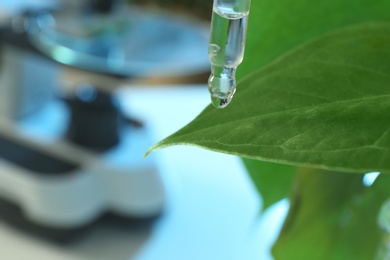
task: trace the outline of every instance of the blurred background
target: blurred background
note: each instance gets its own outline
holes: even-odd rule
[[[212,0],[118,0],[114,1],[94,0],[0,0],[0,241],[1,259],[114,259],[271,259],[269,249],[277,234],[288,207],[287,201],[280,202],[259,219],[261,201],[247,175],[239,158],[189,147],[175,147],[158,151],[143,159],[143,154],[154,143],[177,130],[193,119],[210,102],[206,84],[210,67],[207,56],[209,25],[212,8]]]

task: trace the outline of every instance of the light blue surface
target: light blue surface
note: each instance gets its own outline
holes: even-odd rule
[[[82,260],[122,260],[127,259],[150,260],[213,260],[217,259],[234,260],[270,259],[269,248],[276,237],[288,207],[286,200],[270,208],[261,218],[258,217],[261,201],[247,175],[239,158],[233,156],[216,153],[192,147],[180,146],[161,150],[152,154],[158,161],[161,172],[168,189],[168,202],[165,214],[156,224],[150,233],[146,230],[139,232],[123,231],[107,226],[101,226],[73,246],[67,247],[58,247],[33,238],[17,231],[0,222],[0,242],[3,246],[1,254],[9,259],[28,260],[30,255],[34,255],[37,259]],[[194,118],[209,102],[207,87],[203,86],[162,87],[158,88],[138,87],[124,88],[117,93],[123,106],[127,113],[146,122],[154,139],[158,140],[172,133]],[[42,126],[54,138],[54,128],[48,124]],[[54,123],[58,118],[49,116]],[[30,127],[34,125],[33,121],[29,121]],[[139,151],[140,155],[146,151]],[[37,125],[35,131],[39,131]]]
[[[269,249],[277,235],[288,208],[288,201],[283,201],[270,208],[261,218],[258,217],[261,201],[247,175],[239,158],[232,156],[210,152],[196,148],[183,146],[164,149],[151,154],[158,159],[161,172],[168,188],[168,203],[166,213],[156,224],[151,232],[145,231],[131,232],[104,226],[98,227],[82,240],[72,246],[62,247],[40,241],[11,228],[0,221],[0,230],[1,258],[22,260],[31,258],[43,260],[123,260],[127,259],[150,260],[250,260],[255,259],[266,260],[271,259]],[[124,88],[117,93],[127,113],[147,123],[154,141],[159,140],[174,132],[194,118],[211,101],[206,87],[200,86],[134,87]],[[66,119],[65,108],[60,104],[52,104],[39,115],[42,116],[22,122],[30,130],[26,134],[46,133],[45,140],[58,138],[65,129],[59,123]],[[10,1],[0,2],[0,6],[15,6],[26,0]],[[51,1],[34,0],[29,3]],[[37,124],[38,121],[45,121],[45,124]],[[140,155],[146,151],[139,151]]]

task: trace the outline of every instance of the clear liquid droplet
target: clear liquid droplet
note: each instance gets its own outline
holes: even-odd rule
[[[218,97],[213,95],[211,96],[212,104],[217,108],[224,108],[229,104],[231,103],[232,97],[226,96],[228,97]]]
[[[211,95],[211,100],[213,105],[218,108],[225,108],[231,101],[236,90],[235,69],[227,68],[212,67],[212,72],[209,78],[208,84],[209,86],[209,91]]]

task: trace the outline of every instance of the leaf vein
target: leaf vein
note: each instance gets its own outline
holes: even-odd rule
[[[331,106],[348,103],[352,103],[357,102],[355,106],[369,100],[382,99],[386,98],[386,99],[390,98],[390,94],[385,94],[381,95],[345,100],[341,100],[319,104],[308,106],[299,107],[291,109],[284,110],[272,112],[264,114],[259,114],[239,119],[233,121],[229,121],[218,123],[218,127],[231,124],[236,125],[240,122],[250,120],[269,117],[272,116],[277,116],[286,113],[293,113],[300,112],[303,110],[314,109],[312,108],[322,109]],[[188,135],[193,135],[197,132],[202,132],[216,127],[216,125],[209,125],[211,126],[204,127],[200,129],[194,129],[189,133],[181,134],[181,137]]]

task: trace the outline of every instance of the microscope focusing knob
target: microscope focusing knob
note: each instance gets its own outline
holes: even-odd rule
[[[68,130],[66,135],[67,139],[73,143],[83,147],[101,152],[108,150],[118,144],[120,140],[119,133],[122,117],[118,103],[110,93],[101,91],[92,86],[84,83],[83,85],[79,86],[73,98],[66,100],[69,106],[71,115]]]

